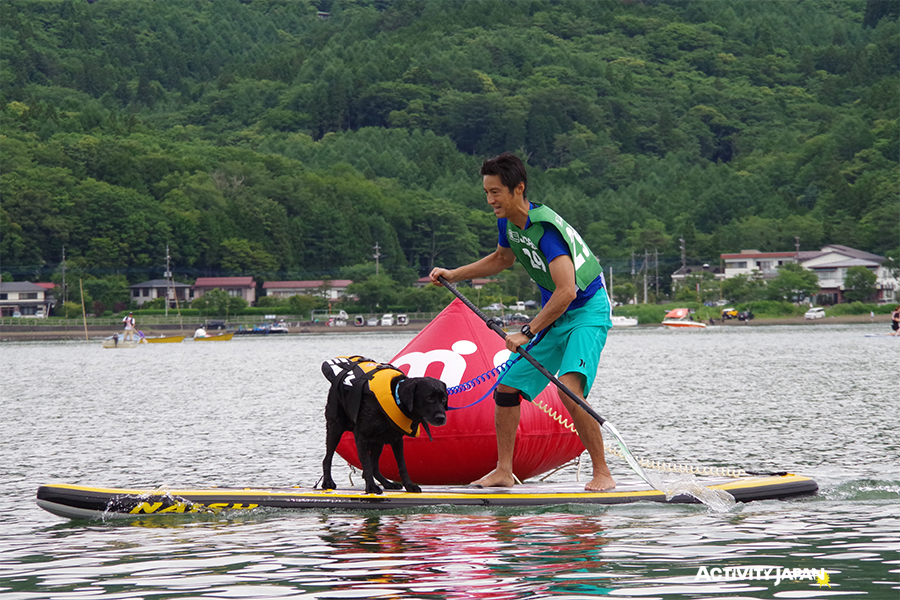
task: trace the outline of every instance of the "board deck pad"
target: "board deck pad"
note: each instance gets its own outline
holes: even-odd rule
[[[37,493],[37,505],[53,514],[70,519],[106,519],[156,515],[217,513],[224,510],[239,511],[267,508],[296,510],[325,509],[353,510],[422,509],[451,506],[464,507],[536,507],[572,504],[592,504],[607,505],[640,502],[699,503],[689,495],[678,495],[667,501],[664,493],[637,481],[622,482],[613,490],[605,492],[586,492],[582,483],[528,483],[508,488],[484,488],[449,486],[424,486],[421,494],[386,490],[382,495],[366,494],[363,489],[322,490],[298,487],[276,488],[160,488],[156,489],[106,488],[63,484],[41,485]],[[739,502],[789,498],[815,494],[819,488],[814,480],[800,475],[784,475],[702,479],[702,483],[708,487],[727,491]]]

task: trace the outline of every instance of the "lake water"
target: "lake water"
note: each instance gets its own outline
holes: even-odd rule
[[[638,458],[766,470],[787,470],[816,478],[821,494],[812,498],[744,504],[722,514],[701,505],[644,504],[536,509],[447,509],[370,512],[294,512],[278,510],[113,522],[68,521],[40,510],[33,500],[38,486],[47,482],[107,486],[311,486],[319,479],[324,439],[322,416],[326,387],[319,364],[336,355],[357,353],[388,361],[412,338],[406,334],[383,334],[236,338],[229,343],[157,345],[131,350],[103,350],[98,342],[0,343],[0,597],[5,599],[260,598],[525,598],[584,599],[604,595],[641,598],[828,598],[833,596],[897,599],[900,593],[900,457],[898,366],[900,339],[865,336],[885,331],[884,325],[729,327],[692,332],[645,329],[612,331],[590,403],[618,428]],[[783,569],[826,569],[828,582],[774,577]],[[574,466],[553,474],[549,481],[570,482],[580,475]],[[615,477],[630,476],[624,461],[609,457]],[[350,474],[340,458],[334,473],[340,486]]]

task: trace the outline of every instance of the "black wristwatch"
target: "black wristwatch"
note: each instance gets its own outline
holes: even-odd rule
[[[534,339],[535,335],[531,330],[530,325],[531,324],[524,324],[521,329],[521,333],[527,336],[529,340]]]

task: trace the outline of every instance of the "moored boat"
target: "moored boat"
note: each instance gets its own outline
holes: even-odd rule
[[[638,325],[638,318],[612,315],[611,318],[613,327],[632,327]]]
[[[222,341],[226,341],[231,340],[234,335],[234,332],[225,333],[216,335],[208,335],[201,337],[194,337],[193,341],[199,342]]]
[[[707,324],[692,320],[690,310],[686,308],[680,308],[669,311],[665,316],[662,325],[669,328],[698,329],[705,329]]]
[[[138,347],[141,341],[118,339],[108,338],[103,341],[102,347],[109,349],[130,349]]]
[[[152,337],[145,337],[144,340],[149,343],[181,343],[185,339],[186,335],[179,335],[175,336],[165,336],[150,338]]]

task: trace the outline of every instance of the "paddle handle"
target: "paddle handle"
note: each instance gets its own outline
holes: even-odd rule
[[[559,389],[583,409],[602,426],[607,421],[592,409],[593,408],[580,398],[525,350],[521,345],[515,351],[552,382]],[[505,339],[507,335],[497,321],[486,315],[467,298],[458,291],[455,286],[446,280],[442,275],[437,278],[442,285],[448,289],[487,324],[489,328]]]

